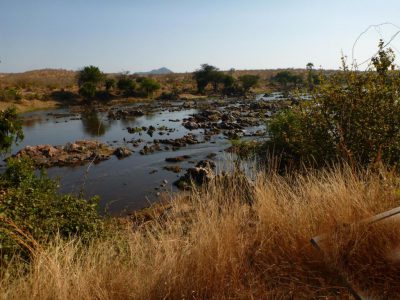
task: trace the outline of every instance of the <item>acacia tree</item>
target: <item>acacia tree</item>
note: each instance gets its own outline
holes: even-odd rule
[[[206,64],[202,64],[200,69],[195,71],[193,74],[193,77],[196,82],[198,91],[200,93],[204,93],[205,88],[206,88],[209,83],[212,83],[213,85],[214,92],[216,92],[218,88],[218,84],[221,82],[222,78],[222,74],[217,67],[215,67],[211,65]]]

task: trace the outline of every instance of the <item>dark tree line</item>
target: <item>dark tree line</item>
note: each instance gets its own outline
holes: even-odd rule
[[[259,76],[255,75],[242,75],[236,79],[233,75],[224,73],[214,66],[206,64],[202,64],[200,69],[196,70],[193,74],[193,77],[196,82],[198,92],[203,94],[208,86],[212,86],[212,91],[215,93],[221,92],[226,95],[242,95],[248,93],[250,89],[254,87],[258,84],[259,80]]]
[[[124,73],[119,75],[115,78],[109,77],[102,72],[98,67],[92,66],[87,66],[79,71],[77,80],[79,88],[79,93],[84,99],[89,100],[108,98],[113,91],[127,97],[150,97],[160,88],[160,84],[154,79],[146,77],[138,77]]]

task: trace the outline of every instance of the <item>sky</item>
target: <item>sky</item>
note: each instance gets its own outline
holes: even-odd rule
[[[176,72],[191,72],[205,62],[223,69],[245,69],[303,68],[310,61],[318,68],[337,69],[340,65],[340,58],[342,53],[351,60],[352,52],[359,63],[375,53],[379,39],[389,40],[399,29],[389,24],[372,28],[360,37],[353,52],[352,47],[357,38],[369,25],[391,22],[400,27],[400,0],[394,0],[229,0],[70,0],[0,0],[0,72],[17,72],[47,68],[59,68],[77,70],[87,65],[95,65],[105,72],[137,72],[166,67]],[[400,34],[391,43],[400,57]]]

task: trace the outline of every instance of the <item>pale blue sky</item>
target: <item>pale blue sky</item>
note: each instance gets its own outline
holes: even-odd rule
[[[106,72],[134,71],[144,71],[165,66],[177,72],[192,71],[204,63],[210,63],[222,69],[253,69],[303,67],[310,61],[325,68],[338,68],[341,50],[350,56],[353,43],[357,37],[368,25],[391,21],[400,26],[400,0],[282,0],[278,1],[262,0],[129,0],[0,0],[0,72],[16,72],[44,68],[63,68],[75,70],[90,64],[98,66]],[[374,52],[379,36],[377,30],[371,30],[359,43],[355,53],[360,62]],[[387,39],[397,30],[390,26],[382,26],[382,35]],[[395,49],[400,49],[400,36],[394,42]]]

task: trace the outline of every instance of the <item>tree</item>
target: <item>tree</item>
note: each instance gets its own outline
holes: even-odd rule
[[[94,99],[96,95],[98,85],[103,81],[104,77],[103,73],[101,72],[99,68],[91,65],[92,66],[87,66],[82,69],[78,74],[78,78],[79,94],[85,98],[87,100]]]
[[[216,92],[218,88],[218,84],[220,83],[222,78],[221,73],[218,68],[211,65],[206,64],[202,64],[200,69],[194,72],[193,77],[196,82],[198,91],[200,93],[204,93],[205,88],[206,88],[209,83],[212,83],[213,85],[214,92]]]
[[[304,82],[301,76],[291,73],[293,72],[285,71],[280,71],[274,76],[270,79],[272,83],[276,84],[286,93],[292,88],[296,87]]]
[[[109,79],[106,79],[104,83],[106,91],[108,92],[115,87],[116,82],[115,79],[111,78],[107,78]]]
[[[235,78],[230,74],[225,74],[222,79],[223,89],[223,93],[226,95],[233,95],[237,93],[238,91],[238,87],[237,87]]]
[[[101,72],[99,68],[91,65],[92,66],[87,66],[80,70],[78,74],[78,83],[79,87],[88,82],[89,82],[97,86],[102,80],[103,82],[104,76],[102,72]]]
[[[14,143],[17,143],[22,140],[24,136],[21,122],[16,112],[15,108],[9,108],[0,112],[0,153],[5,153],[9,151]]]
[[[86,82],[82,84],[79,89],[79,94],[87,100],[90,100],[95,98],[97,90],[97,88],[95,84],[91,82]]]
[[[307,74],[307,81],[308,87],[310,91],[313,90],[315,85],[319,84],[320,81],[318,75],[314,73],[314,67],[313,63],[309,62],[306,66]]]
[[[243,89],[245,93],[249,92],[250,89],[258,84],[259,78],[259,76],[258,75],[254,75],[246,74],[248,75],[243,75],[239,77],[239,82],[240,80]]]
[[[140,89],[144,97],[152,96],[154,92],[160,89],[160,85],[158,82],[151,78],[146,77],[140,80]]]
[[[136,90],[136,85],[133,79],[128,76],[129,75],[123,74],[119,77],[119,78],[117,82],[117,88],[126,96],[133,96]]]

